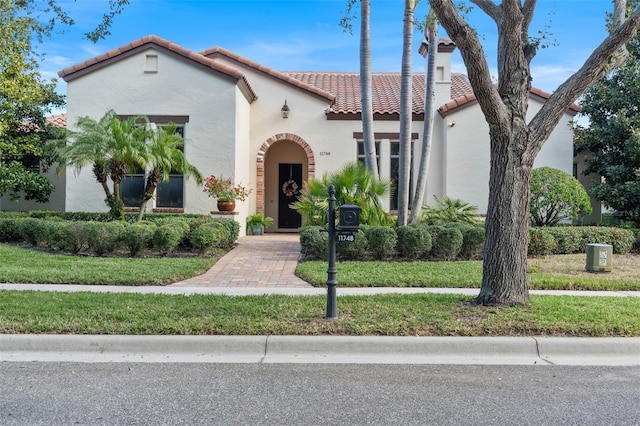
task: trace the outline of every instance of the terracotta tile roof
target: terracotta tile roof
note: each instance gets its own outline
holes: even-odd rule
[[[66,81],[70,81],[87,73],[92,71],[98,67],[105,66],[112,62],[126,57],[139,51],[153,47],[163,49],[181,57],[204,66],[212,71],[216,72],[233,79],[237,81],[240,85],[247,98],[251,101],[258,99],[242,72],[234,68],[226,66],[202,55],[184,48],[176,44],[155,35],[148,35],[93,58],[66,68],[57,74]]]
[[[476,97],[472,90],[468,93],[464,94],[458,94],[458,96],[453,96],[453,89],[452,94],[453,99],[442,106],[438,110],[441,116],[445,116],[453,110],[457,108],[473,105],[476,101]],[[530,91],[530,96],[539,98],[543,102],[549,99],[551,94],[536,88],[532,87]],[[568,112],[574,115],[581,111],[581,107],[577,104],[573,104],[568,108]]]
[[[333,102],[336,97],[334,92],[325,91],[318,86],[308,84],[285,73],[273,69],[251,60],[243,57],[220,46],[216,46],[201,52],[202,55],[215,61],[221,56],[232,61],[249,67],[262,73],[319,96]]]
[[[336,100],[330,109],[329,113],[338,114],[361,114],[360,89],[360,82],[359,73],[313,72],[288,72],[287,74],[296,79],[336,95]],[[400,98],[401,76],[399,72],[390,73],[373,73],[372,77],[373,91],[373,113],[380,115],[398,115],[400,108]],[[414,74],[412,84],[412,92],[413,114],[424,114],[424,103],[425,81],[424,74]],[[452,74],[452,81],[451,92],[457,95],[473,92],[466,76],[460,74]]]
[[[66,127],[67,122],[67,118],[65,113],[61,114],[53,115],[45,117],[46,121],[47,124],[52,126],[54,127],[58,127],[62,128]]]
[[[218,59],[222,57],[228,60],[251,68],[287,84],[306,91],[329,101],[331,105],[327,111],[328,114],[347,116],[361,114],[359,72],[284,72],[275,70],[241,56],[221,47],[214,47],[199,53],[193,52],[155,35],[149,35],[88,60],[64,69],[57,74],[67,82],[103,66],[142,50],[152,47],[162,49],[206,67],[229,78],[236,80],[245,95],[250,102],[258,98],[241,70],[221,63]],[[401,77],[399,72],[372,74],[373,91],[373,112],[379,116],[394,116],[399,114]],[[451,94],[452,100],[439,108],[440,115],[444,115],[459,107],[472,105],[476,99],[467,77],[463,74],[451,73]],[[414,114],[424,114],[424,99],[425,83],[424,74],[414,74],[412,85],[412,106]],[[439,39],[439,50],[448,51],[455,49],[455,45],[450,39]],[[531,94],[545,100],[551,95],[532,87]],[[576,113],[580,111],[580,107],[574,104],[569,109]]]

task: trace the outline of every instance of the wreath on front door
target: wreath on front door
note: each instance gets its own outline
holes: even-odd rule
[[[298,194],[299,192],[299,187],[297,183],[292,179],[289,180],[283,183],[282,187],[282,191],[286,196],[290,198]]]

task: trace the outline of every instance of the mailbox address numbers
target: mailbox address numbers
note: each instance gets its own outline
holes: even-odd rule
[[[339,242],[347,243],[351,243],[355,242],[355,234],[351,233],[339,233],[336,235],[338,243]]]

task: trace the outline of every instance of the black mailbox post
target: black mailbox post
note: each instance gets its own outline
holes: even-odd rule
[[[336,236],[340,237],[340,241],[348,243],[355,240],[354,233],[359,230],[359,223],[360,207],[355,205],[347,204],[339,207],[338,229],[336,228],[335,211],[336,210],[335,187],[332,185],[329,186],[328,209],[328,251],[327,288],[327,294],[326,319],[337,319],[337,298],[336,287],[338,283],[336,277],[337,273],[336,262]]]

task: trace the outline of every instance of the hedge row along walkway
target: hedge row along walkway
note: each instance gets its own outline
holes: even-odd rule
[[[172,284],[167,287],[294,287],[313,288],[310,284],[294,275],[301,250],[298,233],[271,233],[260,236],[247,236],[238,238],[238,245],[225,255],[211,268],[205,274]]]

